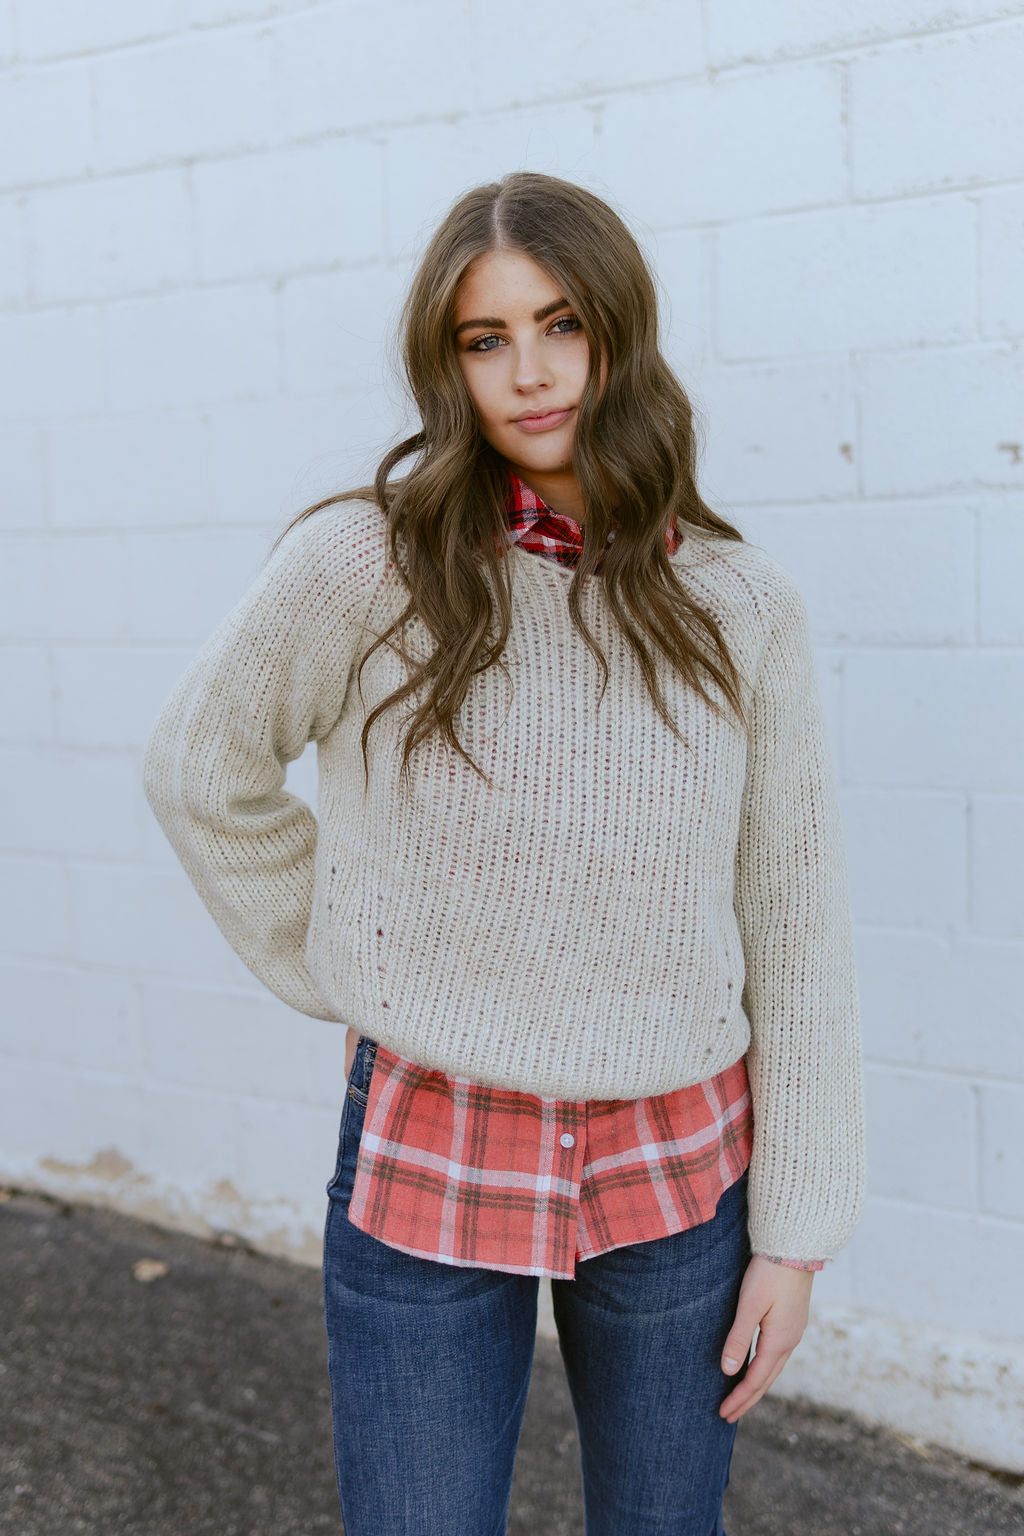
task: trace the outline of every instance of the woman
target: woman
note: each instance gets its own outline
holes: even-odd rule
[[[324,1284],[339,1491],[347,1536],[489,1536],[502,1531],[533,1349],[538,1277],[547,1275],[580,1433],[588,1536],[706,1536],[719,1531],[735,1426],[777,1376],[805,1327],[812,1275],[849,1237],[862,1199],[862,1130],[857,1008],[844,859],[804,606],[786,573],[701,501],[689,402],[658,351],[655,288],[635,242],[611,208],[587,191],[551,177],[519,173],[460,198],[433,238],[413,282],[404,315],[404,360],[423,428],[384,457],[372,489],[328,498],[295,518],[254,585],[198,656],[163,711],[147,750],[146,791],[183,864],[229,940],[254,973],[296,1009],[349,1025],[348,1080],[326,1230]],[[319,817],[283,789],[285,765],[318,741]]]

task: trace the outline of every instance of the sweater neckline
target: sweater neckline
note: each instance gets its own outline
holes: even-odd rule
[[[696,557],[714,542],[714,536],[688,527],[676,551],[668,557],[672,566],[685,566],[691,564]],[[575,575],[574,569],[521,546],[517,541],[505,548],[504,557],[512,556],[549,569],[561,580],[570,583]],[[593,580],[596,573],[592,573],[585,579]]]

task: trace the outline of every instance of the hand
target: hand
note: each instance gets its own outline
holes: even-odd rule
[[[756,1352],[743,1379],[721,1404],[719,1414],[730,1423],[735,1423],[759,1400],[779,1375],[806,1328],[814,1272],[786,1267],[759,1256],[753,1256],[742,1281],[736,1314],[723,1350],[722,1370],[734,1376],[747,1358],[756,1330],[758,1334]]]

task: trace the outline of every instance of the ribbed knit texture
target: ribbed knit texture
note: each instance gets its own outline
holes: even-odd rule
[[[476,677],[456,721],[461,741],[495,782],[489,787],[434,736],[415,753],[410,791],[398,782],[402,728],[412,706],[391,707],[371,730],[367,793],[358,738],[367,711],[405,679],[402,661],[383,646],[363,669],[361,699],[354,663],[404,604],[404,588],[387,557],[382,514],[368,503],[343,502],[294,528],[182,678],[158,719],[145,754],[145,792],[189,876],[235,951],[265,984],[298,1011],[349,1024],[401,1055],[459,1077],[561,1099],[641,1098],[707,1079],[746,1053],[756,1120],[750,1192],[752,1246],[784,1258],[830,1257],[847,1238],[861,1207],[863,1168],[858,1012],[845,862],[804,603],[789,577],[758,547],[687,530],[673,568],[720,623],[750,700],[749,737],[730,716],[721,719],[663,662],[658,668],[682,744],[657,715],[633,655],[608,611],[599,579],[587,581],[582,609],[609,659],[610,680],[599,708],[600,669],[567,615],[568,570],[513,548],[504,558],[512,563],[513,626],[503,663]],[[318,741],[319,815],[284,789],[285,765]],[[430,641],[417,621],[409,641],[423,655]]]

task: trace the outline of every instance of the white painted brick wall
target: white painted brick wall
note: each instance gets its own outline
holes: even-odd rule
[[[1024,67],[1024,23],[1019,19],[1001,24],[954,32],[947,36],[870,50],[850,64],[851,149],[854,192],[859,197],[889,197],[958,185],[977,186],[1024,176],[1024,97],[1017,87]]]
[[[410,419],[385,346],[421,243],[458,190],[523,165],[590,183],[625,210],[660,276],[666,350],[691,391],[705,431],[704,493],[793,573],[808,601],[848,843],[866,1050],[870,1183],[863,1225],[817,1286],[816,1333],[780,1383],[1022,1470],[1024,1340],[1017,1301],[1024,1253],[1024,1028],[1024,601],[1024,1],[799,0],[569,0],[552,47],[535,48],[552,7],[528,0],[513,26],[486,0],[113,0],[58,8],[0,2],[0,700],[0,868],[5,896],[0,941],[0,1176],[204,1231],[226,1228],[314,1262],[341,1101],[344,1032],[291,1013],[262,989],[220,937],[149,814],[139,783],[140,752],[153,716],[189,657],[245,588],[286,516],[335,487],[365,481],[391,435]],[[316,762],[307,752],[288,782],[313,800]]]

